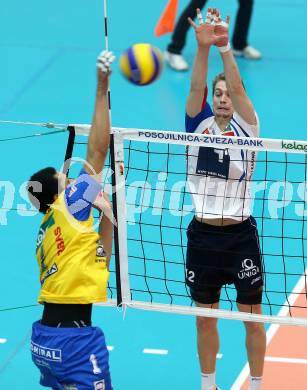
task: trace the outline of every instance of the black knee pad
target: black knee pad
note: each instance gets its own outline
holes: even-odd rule
[[[258,287],[260,288],[249,290],[237,290],[237,303],[251,305],[261,304],[262,300],[263,287]]]
[[[219,302],[220,299],[221,289],[220,287],[206,287],[200,290],[196,290],[192,288],[190,288],[190,292],[192,299],[196,302],[203,304],[213,304]]]

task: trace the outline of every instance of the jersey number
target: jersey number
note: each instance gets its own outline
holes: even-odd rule
[[[189,282],[194,283],[195,273],[194,271],[186,269],[186,278]]]
[[[93,366],[93,373],[95,374],[99,374],[101,373],[101,369],[98,367],[98,363],[95,355],[93,354],[91,355],[90,356],[90,360]]]
[[[198,157],[196,169],[196,173],[202,175],[216,177],[228,180],[229,174],[230,158],[227,149],[219,149],[204,147],[200,147]]]

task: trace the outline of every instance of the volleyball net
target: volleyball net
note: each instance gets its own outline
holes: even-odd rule
[[[306,160],[307,142],[299,141],[212,136],[165,131],[113,128],[113,141],[111,146],[114,150],[113,169],[105,167],[104,184],[116,201],[117,226],[115,230],[118,282],[120,293],[117,302],[124,306],[157,311],[284,324],[307,325],[307,311],[306,288],[307,284],[306,245],[306,195],[307,185]],[[236,306],[237,291],[233,285],[225,285],[222,290],[219,310],[194,307],[185,281],[186,273],[186,233],[188,225],[195,214],[187,162],[195,145],[203,149],[226,153],[231,149],[237,150],[240,162],[246,165],[246,174],[242,181],[232,180],[234,189],[226,202],[235,202],[243,195],[257,222],[263,261],[263,315],[238,312]],[[88,143],[84,137],[89,133],[89,125],[74,125],[74,129],[80,145]],[[242,264],[241,278],[253,278],[253,263]],[[225,196],[225,188],[214,190],[214,199]],[[255,171],[251,178],[248,174],[248,165]],[[205,186],[211,184],[207,179]]]
[[[115,220],[113,257],[109,287],[110,304],[147,310],[270,323],[307,326],[307,290],[306,239],[307,142],[301,141],[212,136],[201,134],[196,135],[177,132],[137,129],[112,128],[111,154],[107,158],[103,174],[103,190],[112,197]],[[224,188],[213,191],[212,198],[234,203],[240,198],[244,197],[257,223],[263,260],[263,315],[237,312],[236,303],[237,292],[234,285],[225,285],[222,290],[219,310],[195,307],[185,282],[186,272],[187,227],[195,214],[188,162],[195,146],[214,152],[219,160],[222,151],[225,158],[230,150],[237,150],[240,162],[246,165],[246,174],[240,182],[233,180],[234,188],[226,198]],[[64,168],[69,170],[69,177],[76,177],[81,167],[71,163],[85,157],[90,125],[59,125],[45,124],[50,135],[55,130],[69,132]],[[254,277],[253,264],[249,262],[242,265],[241,279]],[[248,175],[248,165],[254,172],[252,176]],[[207,179],[205,186],[211,183]],[[208,171],[205,176],[210,178]]]

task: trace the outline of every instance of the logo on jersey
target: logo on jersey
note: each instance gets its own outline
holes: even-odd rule
[[[65,384],[63,385],[64,389],[65,390],[78,390],[77,386],[74,384]]]
[[[46,279],[57,272],[58,272],[58,268],[56,263],[54,263],[49,270],[48,269],[44,277],[41,281],[42,286],[43,285]]]
[[[226,136],[235,136],[235,134],[230,125],[229,123],[226,128],[221,132],[221,135]]]
[[[77,187],[74,185],[72,185],[70,191],[68,195],[68,197],[70,197],[77,191]]]
[[[105,381],[103,380],[95,382],[94,383],[94,390],[105,390]]]
[[[263,278],[260,276],[256,278],[255,278],[251,281],[251,285],[252,285],[261,280]]]
[[[250,259],[244,259],[242,262],[242,269],[238,274],[239,279],[251,278],[252,277],[257,275],[260,271],[258,266],[254,265],[253,261]]]
[[[31,340],[31,350],[33,354],[37,356],[42,357],[47,360],[53,361],[60,362],[62,361],[62,357],[61,352],[63,352],[59,349],[53,349],[42,346],[39,345],[34,343]]]
[[[54,221],[53,213],[51,212],[46,221],[41,225],[38,233],[36,245],[36,249],[37,249],[41,246],[46,235],[47,230],[53,225],[55,224],[55,219]]]
[[[106,257],[106,253],[103,246],[102,245],[98,245],[96,251],[96,256],[99,257]]]
[[[106,261],[107,254],[106,253],[103,246],[102,245],[98,245],[96,251],[96,257],[95,262],[98,263],[105,263]]]
[[[209,134],[209,129],[207,128],[201,133],[204,134]]]
[[[54,228],[55,242],[55,243],[57,247],[57,256],[59,256],[65,249],[65,245],[62,233],[61,228],[60,226],[57,226],[55,230]]]

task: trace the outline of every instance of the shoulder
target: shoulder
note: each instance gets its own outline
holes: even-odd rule
[[[78,177],[74,183],[68,186],[65,190],[65,202],[70,213],[72,215],[77,219],[83,221],[88,219],[89,217],[92,205],[101,189],[101,185],[82,168]]]
[[[247,123],[237,112],[234,112],[231,122],[231,124],[235,131],[237,136],[258,137],[260,132],[259,118],[256,112],[255,113],[257,123],[255,124],[256,125]]]
[[[209,104],[207,102],[201,112],[194,117],[190,117],[186,112],[185,121],[186,132],[192,133],[197,131],[196,130],[202,122],[205,126],[206,125],[205,121],[210,122],[214,119],[214,116],[212,110]]]

